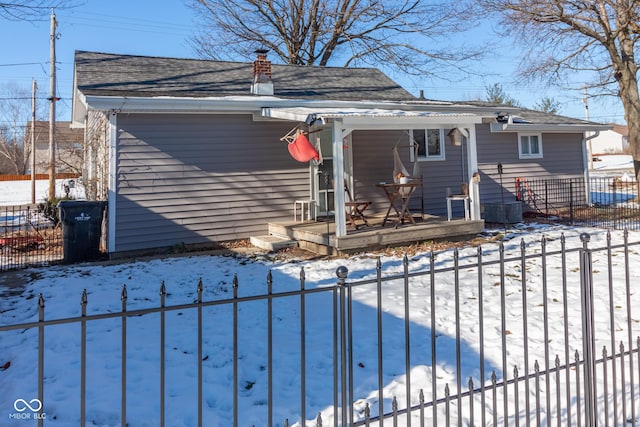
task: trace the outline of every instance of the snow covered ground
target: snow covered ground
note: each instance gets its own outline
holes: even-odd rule
[[[0,206],[12,205],[31,204],[31,180],[22,180],[20,181],[0,181]],[[48,198],[48,180],[36,180],[36,203],[42,202]],[[84,189],[81,183],[76,178],[73,188],[70,188],[70,197],[77,199],[84,199]],[[64,185],[68,183],[68,179],[61,180],[56,180],[56,194],[59,198],[64,195]]]
[[[633,158],[629,155],[608,155],[594,156],[593,169],[592,173],[596,173],[596,177],[599,173],[614,172],[624,173],[623,172],[633,173],[634,168],[633,165]]]
[[[304,267],[307,289],[326,287],[336,283],[335,269],[343,264],[350,270],[349,280],[376,278],[376,258],[370,254],[345,259],[287,260],[259,254],[247,257],[204,255],[126,262],[29,269],[21,273],[21,284],[11,287],[12,275],[0,279],[0,326],[37,320],[39,293],[44,296],[46,320],[79,316],[82,290],[88,290],[88,315],[121,311],[122,285],[127,285],[127,310],[158,307],[160,283],[167,284],[167,306],[193,303],[199,278],[203,280],[205,301],[231,298],[233,278],[237,273],[240,297],[266,293],[266,273],[272,272],[275,293],[299,289],[300,270]],[[431,399],[431,382],[437,381],[439,391],[456,383],[455,349],[454,278],[450,271],[437,276],[436,289],[438,353],[436,366],[431,366],[429,339],[431,333],[429,276],[415,277],[410,283],[412,403],[417,403],[417,390],[423,387],[426,401]],[[87,424],[97,426],[120,426],[121,335],[119,318],[91,321],[87,326]],[[159,314],[151,314],[127,319],[127,419],[131,427],[159,425]],[[191,308],[167,312],[166,361],[166,413],[168,426],[196,426],[197,367],[196,312]],[[74,324],[46,327],[43,407],[47,425],[79,426],[80,326]],[[233,413],[233,372],[232,319],[230,306],[217,306],[204,309],[204,419],[207,426],[228,425]],[[265,425],[267,416],[266,302],[241,303],[239,307],[239,403],[240,425]],[[528,331],[530,359],[545,363],[544,343],[549,342],[551,358],[564,352],[560,256],[548,257],[544,273],[539,257],[527,260]],[[307,298],[307,426],[321,412],[324,425],[333,425],[332,352],[332,301],[329,295],[318,294]],[[286,418],[299,425],[300,360],[299,301],[295,298],[274,299],[274,419],[280,427]],[[30,403],[37,395],[37,329],[0,332],[0,426],[32,425],[23,420],[9,419],[19,398]],[[376,290],[365,285],[354,290],[355,379],[356,412],[363,410],[365,402],[377,409]],[[383,293],[385,360],[383,372],[385,411],[395,395],[403,408],[406,400],[404,355],[395,349],[404,348],[404,292],[401,282],[390,282]],[[605,250],[593,253],[597,308],[597,349],[610,344],[610,302],[606,291],[609,274],[614,279],[614,322],[619,341],[626,338],[625,258],[621,247],[614,246],[610,258]],[[549,254],[557,251],[563,234],[570,249],[581,247],[580,233],[591,233],[591,248],[604,247],[607,234],[602,230],[531,224],[509,229],[505,243],[507,257],[518,257],[522,246],[539,255],[544,236]],[[479,377],[478,271],[464,268],[460,270],[461,309],[462,378]],[[499,273],[496,264],[483,270],[485,321],[485,366],[502,376]],[[505,283],[508,312],[506,352],[510,366],[518,366],[521,373],[525,350],[523,343],[521,264],[517,261],[509,264]],[[581,350],[580,295],[576,251],[568,254],[570,350]],[[12,204],[31,188],[28,182],[0,187],[0,203]],[[630,283],[639,283],[640,247],[633,245],[629,254]],[[401,255],[381,258],[385,276],[403,272]],[[410,271],[425,271],[429,262],[428,253],[418,253],[410,257]],[[549,331],[544,330],[542,274],[548,279]],[[436,254],[437,269],[447,270],[453,263],[452,250]],[[495,261],[500,254],[495,243],[484,245],[484,261]],[[461,264],[476,262],[476,248],[460,250]],[[632,308],[640,305],[640,295],[634,289],[628,302]],[[633,337],[640,335],[640,319],[633,313]],[[612,232],[614,245],[622,242],[622,232]],[[640,233],[630,232],[629,242],[640,242]],[[615,170],[621,163],[605,156]]]
[[[367,255],[342,259],[280,261],[265,255],[248,257],[203,255],[132,262],[33,269],[24,272],[26,285],[0,299],[1,324],[9,324],[37,320],[38,293],[44,296],[46,320],[79,316],[82,290],[88,290],[88,314],[120,311],[122,285],[127,285],[127,310],[159,306],[160,283],[167,284],[167,306],[194,302],[199,278],[204,282],[204,301],[231,298],[233,276],[237,273],[240,297],[265,293],[267,272],[272,271],[275,293],[299,289],[300,269],[304,268],[308,289],[335,284],[337,266],[348,266],[350,280],[376,278],[376,258]],[[410,280],[410,315],[413,352],[411,369],[413,402],[417,403],[417,390],[422,387],[429,402],[431,381],[437,379],[439,391],[447,384],[455,386],[455,358],[454,279],[451,273],[437,275],[437,297],[438,364],[430,367],[430,304],[428,275]],[[130,317],[127,323],[127,414],[129,426],[157,426],[159,409],[159,314]],[[90,321],[88,325],[87,421],[90,426],[119,426],[121,359],[120,319]],[[167,426],[196,426],[197,350],[195,310],[183,309],[167,313],[166,400]],[[79,424],[80,327],[76,324],[46,328],[44,402],[48,425],[74,426]],[[239,343],[240,425],[265,425],[267,416],[266,301],[242,303],[239,308]],[[231,306],[204,309],[204,417],[206,426],[227,425],[233,414],[232,379],[233,354]],[[332,297],[320,294],[307,297],[307,411],[309,422],[321,412],[324,425],[332,425]],[[274,420],[298,422],[300,367],[299,299],[281,298],[274,301]],[[0,372],[0,425],[25,425],[21,420],[6,420],[17,399],[31,400],[37,396],[37,329],[0,332],[0,366],[10,361],[10,367]],[[530,360],[544,361],[544,340],[550,341],[552,357],[563,352],[560,285],[562,269],[558,255],[546,260],[551,323],[548,336],[544,336],[540,260],[527,261],[528,283]],[[376,287],[366,286],[354,290],[354,324],[356,376],[356,410],[362,410],[365,402],[376,408]],[[396,349],[404,347],[403,321],[404,303],[402,280],[386,284],[383,298],[385,333],[384,396],[387,409],[393,396],[405,403],[404,356]],[[522,241],[532,253],[541,253],[540,239],[546,236],[549,254],[559,248],[561,233],[566,236],[568,249],[580,247],[579,233],[590,232],[592,248],[604,246],[607,237],[603,230],[531,225],[509,230],[506,246],[507,257],[519,255]],[[462,268],[460,277],[461,299],[462,377],[478,376],[477,271]],[[487,372],[495,369],[500,377],[502,359],[497,265],[484,270],[485,350]],[[523,359],[520,266],[519,260],[508,266],[506,286],[509,317],[507,353],[511,365],[521,365]],[[569,274],[570,338],[572,351],[580,348],[580,297],[576,251],[568,255]],[[626,320],[624,285],[624,257],[619,246],[613,250],[617,334],[624,340]],[[609,345],[609,299],[597,292],[599,346]],[[608,283],[607,253],[594,251],[595,283]],[[384,275],[399,274],[403,268],[400,255],[382,257]],[[427,269],[430,257],[420,252],[410,258],[410,271]],[[437,268],[446,269],[452,265],[452,251],[437,253]],[[460,251],[461,264],[475,261],[475,247]],[[497,260],[497,245],[484,246],[484,261]],[[640,263],[640,247],[632,246],[630,266]],[[640,271],[631,268],[631,283],[639,283]],[[640,304],[640,294],[631,294],[632,308]],[[622,242],[621,232],[613,232],[613,244]],[[630,242],[640,242],[640,233],[631,233]],[[640,335],[638,319],[634,318],[634,336]]]

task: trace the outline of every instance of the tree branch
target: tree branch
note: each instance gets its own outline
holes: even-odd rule
[[[468,27],[467,12],[462,4],[454,0],[441,0],[437,2],[427,2],[416,0],[404,0],[395,2],[352,0],[243,0],[190,0],[193,7],[202,18],[203,31],[191,41],[200,56],[221,59],[250,58],[257,44],[267,47],[284,63],[300,65],[356,65],[364,63],[395,70],[406,70],[417,75],[434,75],[439,67],[453,61],[452,67],[477,58],[480,50],[472,47],[457,48],[456,55],[447,55],[444,45],[449,44],[450,34],[460,32]]]

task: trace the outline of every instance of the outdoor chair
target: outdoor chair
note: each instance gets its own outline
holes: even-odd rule
[[[369,226],[369,224],[364,213],[365,210],[370,206],[371,202],[367,201],[356,200],[352,195],[352,194],[345,180],[344,186],[344,190],[347,197],[345,204],[347,215],[347,224],[351,226],[355,229],[358,229],[358,225],[355,221],[360,220],[365,224],[363,225]]]

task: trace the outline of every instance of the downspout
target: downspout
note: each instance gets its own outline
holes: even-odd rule
[[[590,206],[591,203],[590,196],[590,188],[589,177],[590,179],[589,170],[589,165],[592,164],[591,160],[593,160],[588,157],[592,156],[591,151],[586,147],[589,141],[599,136],[601,130],[596,130],[592,135],[586,136],[587,135],[586,131],[583,135],[583,142],[582,146],[583,150],[583,174],[585,181],[585,198]]]

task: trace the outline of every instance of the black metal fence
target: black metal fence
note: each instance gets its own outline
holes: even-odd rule
[[[37,340],[31,341],[39,354],[33,376],[21,381],[37,381],[38,398],[30,401],[40,426],[56,415],[78,413],[75,425],[87,425],[87,391],[93,387],[87,376],[88,359],[101,353],[88,353],[88,329],[97,322],[111,320],[110,327],[121,339],[118,359],[103,362],[120,366],[120,406],[112,409],[108,419],[123,426],[132,425],[128,420],[127,363],[142,343],[132,342],[127,332],[141,322],[155,325],[145,335],[157,349],[158,366],[150,364],[146,372],[134,372],[148,379],[149,395],[135,404],[159,408],[153,423],[164,427],[170,414],[164,409],[171,398],[165,362],[172,351],[167,343],[168,314],[175,313],[187,321],[197,347],[190,355],[196,377],[188,400],[197,426],[207,425],[202,413],[210,399],[223,400],[229,412],[227,426],[250,425],[243,410],[248,405],[240,376],[248,354],[258,345],[266,383],[251,393],[249,406],[260,405],[262,425],[269,426],[456,425],[510,426],[527,425],[590,426],[639,424],[640,396],[640,327],[632,309],[640,304],[640,296],[630,288],[636,280],[630,269],[639,262],[639,242],[629,242],[627,233],[615,244],[608,232],[605,246],[591,249],[587,233],[568,245],[563,235],[560,241],[514,244],[507,251],[504,243],[462,257],[458,250],[394,261],[385,267],[379,258],[375,272],[358,280],[350,280],[347,268],[338,267],[334,284],[308,283],[301,268],[298,289],[275,291],[271,272],[265,280],[265,294],[241,296],[237,290],[243,286],[235,275],[231,295],[223,299],[203,300],[204,283],[194,286],[193,303],[166,305],[167,288],[162,284],[156,308],[128,309],[129,291],[123,287],[120,297],[121,311],[87,314],[88,294],[80,296],[81,313],[75,318],[48,319],[44,296],[34,299],[38,318],[28,323],[0,325],[0,334],[37,332]],[[79,378],[77,408],[47,407],[45,360],[51,357],[70,370],[64,378]],[[287,357],[298,373],[286,381],[300,398],[289,406],[290,419],[275,418],[274,410],[276,398],[274,360]],[[62,362],[63,353],[48,354],[43,343],[55,339],[56,325],[77,325],[81,362],[71,364]],[[228,395],[215,395],[219,390],[208,390],[203,379],[212,375],[210,352],[219,350],[231,354],[223,376],[228,379]],[[311,353],[322,362],[320,380],[330,384],[332,392],[310,402],[309,395],[317,379],[307,362]],[[203,336],[203,325],[214,321],[232,332],[232,342],[224,351],[214,336]],[[240,324],[250,311],[255,317],[251,328],[260,328],[264,343],[243,339]],[[319,346],[317,337],[309,334],[311,324],[322,321],[329,325]],[[286,345],[276,345],[278,334],[286,334]],[[592,266],[593,254],[599,255],[597,270]],[[21,399],[13,405],[27,409]],[[362,364],[363,356],[373,363]]]
[[[523,212],[587,226],[612,229],[640,230],[640,201],[638,197],[638,184],[635,180],[631,181],[624,181],[617,177],[597,177],[586,180],[582,178],[558,179],[538,179],[516,178],[516,199],[523,203]]]
[[[63,256],[61,228],[57,226],[41,212],[37,203],[32,205],[10,206],[0,206],[0,272],[14,269],[51,264],[61,261]]]

